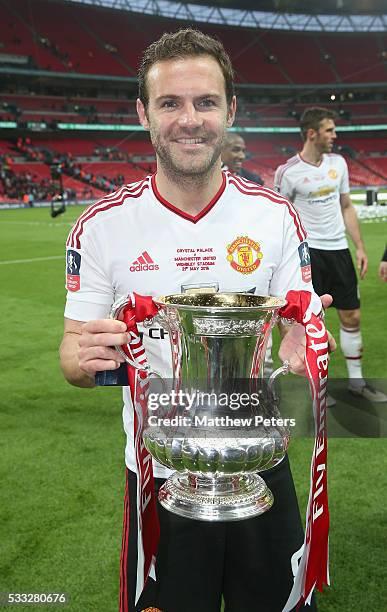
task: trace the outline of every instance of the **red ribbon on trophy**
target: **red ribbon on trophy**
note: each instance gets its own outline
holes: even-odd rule
[[[121,347],[128,357],[144,369],[139,369],[128,363],[127,368],[129,385],[131,397],[134,408],[134,437],[137,474],[137,514],[138,536],[137,577],[135,602],[137,602],[144,588],[150,573],[155,563],[160,532],[156,503],[152,461],[152,457],[146,449],[142,439],[142,434],[147,413],[147,392],[149,384],[148,374],[146,368],[147,362],[145,352],[136,323],[152,318],[158,310],[151,297],[146,297],[133,293],[128,296],[128,301],[123,310],[123,320],[127,326],[127,331],[131,337],[129,343]]]
[[[310,491],[306,515],[306,528],[303,547],[292,557],[300,559],[295,575],[294,584],[283,612],[288,612],[304,603],[309,604],[315,587],[322,592],[324,585],[329,585],[328,541],[329,525],[329,517],[327,483],[327,438],[326,405],[329,355],[328,335],[322,318],[311,310],[311,293],[307,291],[289,291],[286,296],[287,304],[280,311],[280,316],[292,319],[304,326],[306,339],[305,356],[305,368],[311,391],[315,424],[315,440],[311,463]]]

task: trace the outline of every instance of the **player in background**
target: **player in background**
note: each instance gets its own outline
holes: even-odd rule
[[[340,321],[340,345],[346,360],[349,381],[348,388],[351,393],[374,402],[386,402],[387,398],[385,394],[375,389],[364,380],[362,368],[362,339],[360,325],[360,303],[357,276],[348,247],[346,230],[356,247],[356,263],[361,280],[365,277],[368,263],[356,211],[351,201],[347,165],[343,157],[332,152],[336,138],[335,115],[332,111],[318,107],[305,109],[300,122],[301,134],[304,144],[301,152],[289,159],[285,164],[278,167],[275,174],[275,189],[292,201],[300,214],[307,233],[311,261],[313,286],[318,295],[328,293],[333,296],[333,305],[337,310]],[[330,397],[328,405],[335,405],[335,399]]]
[[[379,276],[382,281],[387,282],[387,247],[386,247],[381,261],[379,267]]]
[[[241,135],[235,132],[228,132],[222,148],[221,155],[223,166],[223,168],[248,180],[261,185],[265,183],[259,175],[244,168],[243,164],[246,158],[246,146],[245,141]]]

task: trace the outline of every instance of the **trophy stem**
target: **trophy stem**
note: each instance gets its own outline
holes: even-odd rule
[[[210,521],[228,521],[245,519],[260,515],[270,509],[274,500],[272,493],[262,478],[255,473],[246,473],[222,476],[215,478],[203,475],[197,476],[191,473],[176,473],[169,477],[159,491],[159,500],[162,506],[173,513],[192,519]]]

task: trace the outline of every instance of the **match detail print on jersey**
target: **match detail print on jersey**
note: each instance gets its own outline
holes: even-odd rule
[[[197,247],[193,248],[177,248],[174,260],[177,268],[183,272],[191,271],[207,271],[211,269],[211,267],[215,265],[217,258],[214,247]]]

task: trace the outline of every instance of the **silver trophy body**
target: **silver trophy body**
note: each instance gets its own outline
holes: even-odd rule
[[[273,495],[257,472],[271,469],[284,458],[289,440],[288,430],[275,424],[279,414],[276,402],[263,376],[263,368],[267,339],[285,300],[248,294],[198,292],[166,296],[154,300],[160,309],[155,318],[169,334],[172,350],[173,380],[165,382],[178,398],[180,393],[189,393],[198,400],[188,411],[184,402],[166,406],[148,419],[143,434],[144,444],[151,455],[163,465],[175,471],[160,489],[159,500],[164,507],[180,516],[210,521],[238,520],[260,515],[273,505]],[[245,402],[236,409],[219,402],[219,398],[241,397],[242,392]]]

